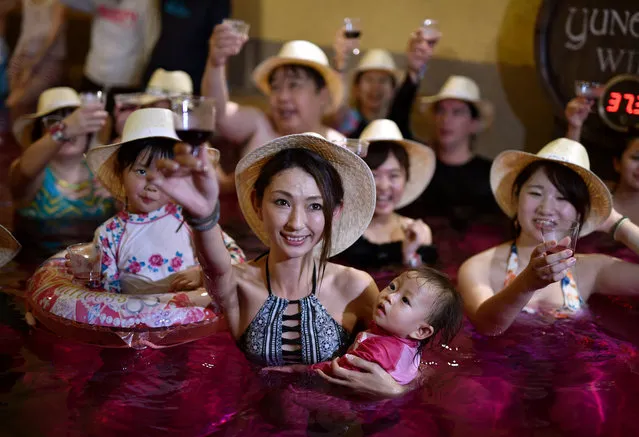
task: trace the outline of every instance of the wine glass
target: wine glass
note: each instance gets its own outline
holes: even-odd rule
[[[210,138],[214,131],[215,123],[215,112],[214,99],[202,96],[180,96],[171,98],[171,106],[172,110],[176,116],[175,125],[177,135],[182,141],[191,145],[196,150],[206,141]]]
[[[561,221],[557,223],[550,223],[543,225],[541,230],[542,236],[544,242],[555,241],[558,243],[565,238],[569,236],[570,240],[567,246],[560,246],[558,245],[549,251],[552,253],[556,253],[566,249],[571,249],[574,255],[576,249],[576,245],[579,235],[580,225],[578,221],[566,220],[568,221]]]
[[[581,97],[587,99],[589,103],[595,103],[603,93],[604,87],[601,83],[597,82],[588,81],[580,80],[575,80],[575,92],[576,96]],[[594,107],[590,109],[590,112],[594,112]]]
[[[442,33],[439,29],[437,20],[432,19],[425,19],[422,23],[421,28],[422,34],[424,38],[432,47],[438,42],[442,35]]]
[[[350,40],[357,40],[356,43],[357,46],[359,45],[359,39],[361,36],[360,18],[344,18],[344,37]],[[355,55],[359,55],[360,51],[358,46],[352,49],[352,53]]]
[[[249,30],[251,25],[242,20],[236,19],[224,19],[222,24],[227,24],[232,28],[235,33],[241,36],[248,37]]]
[[[346,148],[356,154],[362,158],[366,157],[368,149],[369,142],[365,140],[359,139],[343,138],[334,142],[342,147]]]

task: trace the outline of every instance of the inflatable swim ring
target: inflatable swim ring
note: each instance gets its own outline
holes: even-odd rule
[[[120,294],[86,288],[73,281],[73,276],[66,271],[64,255],[58,254],[43,263],[28,282],[26,298],[27,310],[27,321],[31,324],[36,320],[56,334],[82,342],[108,347],[125,347],[140,348],[145,347],[143,340],[159,346],[171,346],[199,339],[224,329],[226,325],[220,311],[213,302],[204,288],[186,292],[136,295]]]

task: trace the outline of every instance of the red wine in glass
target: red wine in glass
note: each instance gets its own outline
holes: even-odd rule
[[[211,136],[213,132],[209,130],[190,129],[188,130],[176,130],[177,136],[184,142],[194,147],[194,148],[198,147],[208,140]]]
[[[355,39],[360,38],[361,34],[361,31],[359,30],[345,30],[344,33],[345,38],[350,39]]]

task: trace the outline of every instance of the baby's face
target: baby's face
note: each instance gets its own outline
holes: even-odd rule
[[[432,291],[424,279],[418,279],[413,272],[406,272],[396,278],[379,294],[373,318],[378,326],[399,337],[420,340],[432,336],[432,326],[427,322],[436,299],[436,293]]]

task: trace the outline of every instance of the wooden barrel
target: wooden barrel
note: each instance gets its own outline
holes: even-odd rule
[[[604,83],[621,74],[639,75],[639,0],[570,0],[543,0],[537,18],[535,43],[537,68],[555,107],[557,115],[563,119],[564,109],[569,100],[575,96],[575,81],[582,80]],[[623,141],[623,135],[609,128],[597,114],[591,114],[586,122],[583,133],[584,142],[589,142],[600,146],[611,147],[620,146]]]

